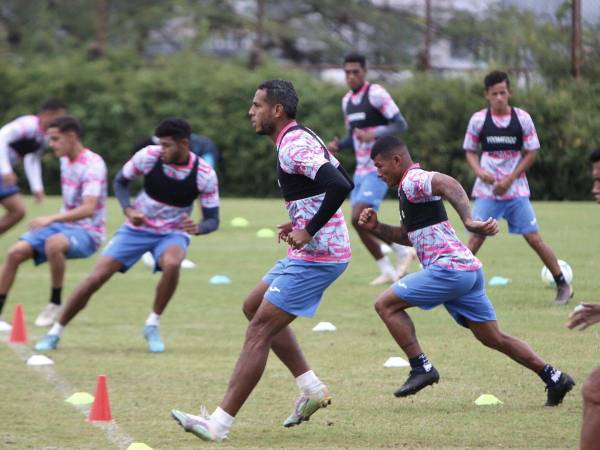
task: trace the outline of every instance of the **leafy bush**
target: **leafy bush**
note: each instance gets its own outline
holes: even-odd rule
[[[26,65],[7,65],[0,73],[0,119],[5,122],[21,114],[29,113],[47,96],[60,96],[68,102],[71,114],[80,118],[85,128],[85,144],[103,155],[113,176],[129,156],[133,144],[140,137],[150,134],[160,120],[168,116],[180,116],[188,119],[194,130],[213,139],[224,156],[219,178],[223,195],[257,197],[278,195],[275,173],[275,148],[268,138],[255,135],[247,115],[256,86],[267,78],[284,78],[292,80],[300,96],[299,116],[302,122],[312,128],[326,140],[345,134],[339,102],[346,89],[317,80],[305,72],[269,65],[251,73],[243,66],[189,54],[180,54],[147,63],[127,54],[113,55],[105,60],[90,62],[76,55],[49,60],[29,60]],[[527,92],[516,91],[513,103],[527,109],[533,116],[542,145],[540,157],[528,174],[534,197],[546,199],[587,199],[590,183],[587,153],[600,139],[600,118],[595,112],[594,98],[598,98],[600,85],[571,84],[559,87],[551,92],[538,86]],[[419,76],[399,86],[389,88],[408,121],[409,130],[405,138],[415,158],[423,162],[425,167],[454,175],[469,190],[474,179],[464,159],[462,145],[465,129],[471,113],[486,106],[480,80],[444,79],[434,76]],[[45,156],[44,177],[49,194],[60,192],[57,160],[48,152]],[[341,159],[350,170],[354,166],[352,154],[341,154]]]

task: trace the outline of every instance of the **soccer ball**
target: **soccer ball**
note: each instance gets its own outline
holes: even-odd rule
[[[573,273],[571,268],[569,264],[562,260],[557,260],[567,283],[571,284],[573,280]],[[548,287],[555,287],[555,282],[551,272],[550,272],[546,266],[544,266],[541,271],[541,278],[543,283]]]

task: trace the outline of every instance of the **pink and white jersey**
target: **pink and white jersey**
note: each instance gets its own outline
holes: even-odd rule
[[[41,159],[44,149],[47,145],[47,140],[44,131],[42,130],[38,116],[34,115],[26,115],[17,118],[0,128],[0,175],[4,175],[12,172],[12,166],[22,159],[11,146],[22,141],[27,141],[34,142],[39,146],[39,150],[27,154],[22,158],[25,171],[32,192],[39,192],[43,191],[42,175],[41,170]]]
[[[105,236],[106,216],[107,182],[107,168],[102,157],[89,149],[84,149],[73,162],[67,157],[60,157],[61,181],[61,186],[63,201],[62,212],[74,209],[82,205],[85,197],[96,197],[98,201],[92,216],[72,222],[66,224],[81,227],[89,233],[97,246],[101,243]]]
[[[450,270],[473,271],[480,269],[483,265],[460,240],[451,224],[447,220],[442,222],[407,233],[408,237],[416,251],[419,259],[424,268],[434,265]],[[409,201],[415,203],[420,203],[438,200],[442,197],[432,195],[432,188],[431,181],[436,172],[423,171],[416,163],[407,172],[401,182],[400,186]]]
[[[279,149],[278,156],[279,163],[283,171],[290,174],[299,174],[314,180],[319,169],[328,162],[336,167],[340,164],[332,155],[328,161],[324,153],[323,144],[309,133],[301,129],[294,130],[286,133],[288,129],[296,125],[296,122],[292,122],[281,131],[276,141]],[[340,263],[349,261],[351,257],[350,239],[342,210],[338,209],[328,222],[314,235],[312,240],[301,249],[288,248],[288,254],[289,258],[316,262],[331,263]],[[317,212],[326,194],[319,194],[314,196],[285,203],[292,225],[293,229],[304,229]]]
[[[141,190],[135,200],[133,208],[143,213],[145,217],[143,225],[135,226],[127,219],[127,225],[132,228],[160,234],[179,233],[186,234],[183,230],[181,224],[185,215],[191,216],[193,206],[185,207],[178,207],[162,203],[150,197],[145,191]],[[202,208],[214,208],[219,206],[219,195],[217,175],[210,165],[190,151],[189,161],[186,165],[163,164],[163,171],[166,176],[179,180],[185,179],[190,173],[194,166],[196,159],[199,159],[196,180],[199,193],[198,199]],[[122,173],[124,177],[130,180],[148,174],[154,167],[161,155],[161,147],[157,145],[150,145],[140,150],[123,166]]]
[[[480,164],[483,169],[493,174],[496,180],[500,180],[513,172],[522,158],[521,151],[494,151],[492,152],[482,152]],[[491,198],[505,200],[520,197],[530,197],[530,191],[525,172],[514,181],[505,194],[498,196],[493,193],[493,185],[484,183],[481,179],[477,177],[472,193],[472,198]],[[475,113],[470,119],[464,140],[463,146],[464,150],[476,152],[480,147],[480,141],[479,137],[485,121],[487,108]],[[541,146],[531,117],[525,110],[514,108],[523,131],[523,150],[528,151],[537,151]],[[511,119],[511,114],[503,115],[492,115],[493,124],[499,128],[505,128],[509,126]]]
[[[377,84],[371,84],[368,90],[369,100],[370,104],[382,114],[386,119],[391,119],[400,112],[399,108],[385,88]],[[355,174],[361,176],[377,172],[373,162],[370,157],[371,151],[375,141],[365,142],[358,141],[354,132],[352,137],[356,159],[356,165]],[[365,93],[370,84],[366,81],[358,92],[348,91],[344,96],[342,100],[342,109],[344,116],[345,125],[349,129],[349,123],[346,112],[348,103],[351,102],[356,105],[360,104]],[[385,126],[370,127],[364,128],[362,130],[371,131],[377,131]]]

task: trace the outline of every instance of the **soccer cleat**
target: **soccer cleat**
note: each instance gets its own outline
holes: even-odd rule
[[[301,394],[296,401],[294,409],[291,415],[284,421],[283,426],[287,428],[295,426],[300,424],[304,421],[309,421],[310,417],[318,410],[326,407],[331,404],[331,397],[325,385],[323,385],[319,393],[314,396],[306,396],[305,394]]]
[[[390,284],[395,282],[396,278],[395,273],[385,273],[380,275],[370,282],[369,284],[373,286],[377,285]]]
[[[554,303],[557,305],[564,305],[568,303],[570,299],[574,296],[574,290],[570,284],[565,283],[557,286],[557,290],[556,297]]]
[[[9,332],[12,330],[12,326],[0,317],[0,331],[3,332]]]
[[[396,278],[399,279],[408,273],[409,268],[411,263],[417,256],[416,252],[414,248],[411,247],[407,249],[407,253],[401,258],[398,259],[396,271]]]
[[[53,303],[48,303],[42,311],[37,317],[34,324],[39,327],[45,327],[53,325],[57,319],[59,310],[61,306]]]
[[[554,387],[546,386],[547,396],[547,400],[544,406],[551,406],[549,407],[557,406],[561,403],[568,392],[570,392],[575,385],[575,383],[571,376],[563,372],[558,382]]]
[[[404,397],[416,394],[417,392],[430,385],[438,383],[439,379],[439,373],[433,366],[430,371],[425,373],[415,373],[412,369],[408,378],[402,386],[393,393],[397,397]]]
[[[35,348],[36,351],[43,352],[53,350],[57,348],[58,343],[60,339],[60,336],[52,334],[47,334],[49,335],[44,336],[41,340],[36,343]]]
[[[180,411],[175,409],[171,410],[171,415],[185,431],[193,434],[204,441],[213,441],[218,442],[226,438],[226,436],[219,436],[213,424],[211,424],[210,419],[207,415],[206,409],[202,407],[200,416],[197,416]]]
[[[165,348],[164,344],[161,338],[158,326],[154,325],[146,325],[144,328],[144,336],[148,344],[148,348],[149,352],[155,353],[159,353],[164,352]]]

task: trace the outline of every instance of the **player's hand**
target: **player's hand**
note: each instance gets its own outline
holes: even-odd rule
[[[464,224],[468,231],[472,233],[489,236],[497,234],[499,231],[499,227],[497,221],[491,217],[484,221],[469,219],[466,220]]]
[[[358,221],[358,225],[363,229],[372,231],[377,227],[378,223],[378,219],[376,211],[372,208],[365,208],[360,213]]]
[[[493,184],[495,183],[495,179],[493,175],[489,172],[483,169],[481,169],[476,173],[477,177],[481,179],[484,183],[489,184]]]
[[[184,231],[189,234],[194,235],[198,234],[197,225],[186,213],[181,224]]]
[[[596,323],[600,322],[600,303],[582,303],[580,308],[576,308],[568,317],[567,328],[572,329],[579,327],[579,330],[583,330]]]
[[[45,227],[49,225],[54,222],[54,217],[50,215],[48,216],[42,216],[32,219],[29,224],[29,228],[30,230],[34,230]]]
[[[338,153],[339,149],[339,138],[336,136],[334,139],[327,144],[327,148],[329,152],[330,153],[335,156]]]
[[[6,174],[2,175],[2,179],[4,187],[5,186],[12,186],[16,184],[17,182],[17,177],[15,173],[11,172]]]
[[[514,181],[512,177],[509,175],[494,183],[493,188],[493,193],[496,195],[502,195],[507,192],[510,187]]]
[[[277,225],[278,235],[277,233],[278,239],[278,243],[282,242],[288,242],[288,236],[292,231],[293,230],[291,221],[283,224]]]
[[[293,230],[287,234],[287,243],[291,246],[296,249],[300,249],[306,245],[306,244],[312,240],[312,236],[304,229],[296,229],[298,230]]]
[[[126,216],[131,222],[134,226],[139,226],[143,224],[144,222],[145,217],[143,213],[132,208],[128,208],[124,211]]]
[[[40,191],[38,192],[34,192],[32,193],[34,200],[35,203],[39,204],[45,201],[45,195],[44,191]]]
[[[376,136],[374,132],[362,129],[356,129],[355,131],[355,135],[360,142],[370,142],[375,140]]]

